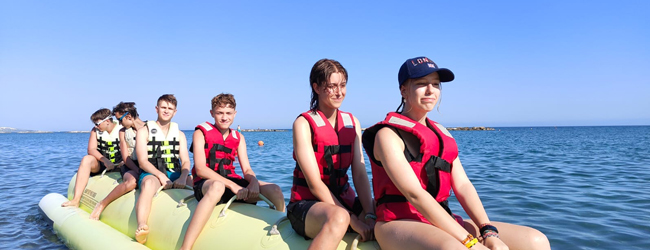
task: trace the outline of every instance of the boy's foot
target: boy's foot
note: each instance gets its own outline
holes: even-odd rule
[[[68,201],[67,201],[61,204],[62,207],[79,207],[79,202],[76,202],[72,200]]]
[[[101,203],[97,203],[94,209],[91,213],[89,218],[93,220],[99,220],[99,217],[105,207]]]
[[[140,225],[138,228],[135,232],[135,237],[136,241],[142,244],[143,244],[147,241],[147,237],[149,233],[149,229],[147,225],[146,224],[144,225]]]

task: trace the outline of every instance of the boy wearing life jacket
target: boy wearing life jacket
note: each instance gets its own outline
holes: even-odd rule
[[[194,190],[195,196],[199,203],[187,229],[181,249],[191,249],[210,216],[216,204],[226,202],[234,196],[239,200],[254,204],[259,200],[258,195],[262,194],[275,204],[279,211],[284,211],[285,207],[283,193],[278,185],[257,180],[248,160],[245,137],[236,130],[230,129],[236,114],[236,102],[233,95],[221,93],[211,100],[212,108],[209,112],[214,119],[214,124],[207,122],[202,123],[197,126],[193,135],[193,152],[195,167],[191,170],[194,177]],[[234,158],[237,157],[244,177],[235,174]]]
[[[102,212],[106,206],[116,199],[129,192],[136,189],[140,170],[137,164],[137,159],[134,152],[135,148],[135,139],[137,130],[144,127],[145,123],[138,116],[137,110],[134,102],[121,102],[113,108],[113,113],[122,127],[119,132],[120,151],[124,164],[121,166],[120,171],[123,181],[110,192],[104,199],[97,203],[90,215],[90,219],[98,220]]]
[[[95,125],[91,131],[87,149],[88,155],[84,156],[82,159],[77,172],[73,198],[69,201],[62,203],[61,207],[78,207],[82,196],[83,191],[88,183],[89,177],[100,174],[105,170],[112,170],[118,168],[122,165],[122,158],[120,153],[119,140],[119,130],[123,127],[112,119],[112,114],[109,109],[103,108],[98,110],[91,115],[91,120]]]
[[[176,112],[177,100],[172,94],[165,94],[160,97],[157,102],[156,110],[158,117],[156,121],[148,121],[143,129],[138,129],[136,137],[136,153],[139,166],[143,171],[140,176],[138,184],[141,190],[140,195],[136,204],[136,216],[138,224],[135,234],[135,239],[140,243],[145,244],[149,232],[149,228],[147,224],[153,198],[158,189],[162,186],[166,189],[171,188],[183,188],[187,183],[191,183],[190,168],[190,164],[186,137],[182,131],[180,131],[177,124],[171,121]]]

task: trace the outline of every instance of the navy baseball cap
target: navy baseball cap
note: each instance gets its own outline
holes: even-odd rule
[[[418,78],[423,77],[430,74],[437,71],[441,82],[449,82],[454,80],[454,76],[453,72],[448,69],[444,68],[439,68],[433,61],[426,57],[415,57],[417,58],[412,58],[405,61],[400,68],[398,75],[399,86],[401,86],[406,80],[414,78]]]

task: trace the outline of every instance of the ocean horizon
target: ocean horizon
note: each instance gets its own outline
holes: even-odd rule
[[[560,125],[556,126],[544,125],[536,125],[532,126],[450,126],[446,127],[447,129],[462,128],[491,128],[495,129],[504,128],[547,128],[578,127],[639,127],[650,126],[650,125]],[[10,127],[0,127],[0,133],[90,133],[90,130],[51,130],[53,131],[45,130],[29,130],[21,129]],[[292,131],[292,128],[244,128],[241,132],[275,132]],[[195,129],[181,129],[181,131],[192,131]],[[362,129],[366,129],[367,127]]]

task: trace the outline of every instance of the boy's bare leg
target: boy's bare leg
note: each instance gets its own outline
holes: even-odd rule
[[[204,196],[198,204],[186,232],[181,249],[182,250],[186,249],[190,250],[207,222],[216,205],[221,198],[225,190],[225,185],[219,181],[211,180],[206,180],[203,185],[202,190]]]
[[[135,189],[137,185],[137,181],[136,178],[137,174],[134,170],[130,170],[125,173],[123,179],[124,181],[117,186],[101,201],[96,205],[94,209],[90,215],[90,219],[99,220],[100,215],[106,206],[112,202],[116,199],[129,192]]]
[[[72,200],[65,202],[61,204],[62,207],[66,207],[70,206],[74,207],[78,207],[81,198],[84,190],[88,182],[91,172],[94,173],[99,171],[99,163],[94,157],[90,155],[85,155],[82,159],[79,166],[76,178],[74,193]]]
[[[136,204],[136,216],[138,224],[138,228],[136,229],[135,236],[136,241],[142,244],[146,242],[149,232],[149,228],[147,224],[149,215],[151,210],[152,200],[156,192],[161,186],[160,182],[158,178],[152,175],[149,175],[144,177],[141,184],[141,191],[140,195]]]

